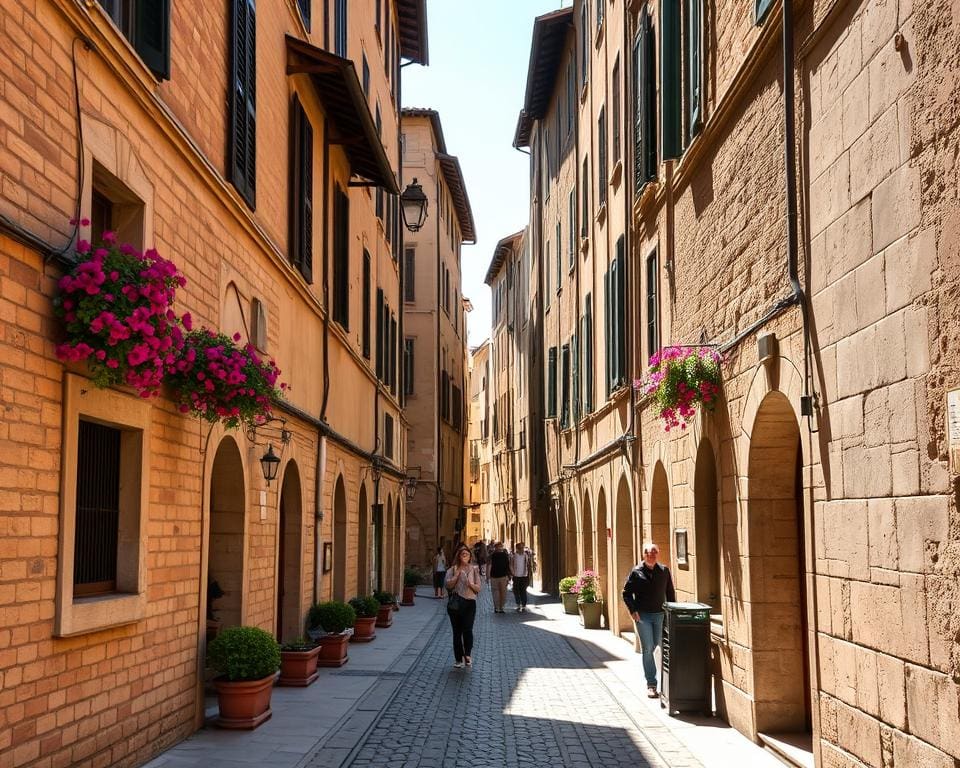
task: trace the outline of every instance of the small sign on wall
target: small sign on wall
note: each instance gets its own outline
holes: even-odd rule
[[[947,393],[947,410],[946,408],[948,452],[951,471],[955,473],[960,473],[960,389],[956,389]]]

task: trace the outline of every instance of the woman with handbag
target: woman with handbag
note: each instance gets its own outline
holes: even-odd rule
[[[478,567],[471,562],[472,554],[467,547],[461,546],[455,553],[452,567],[446,571],[445,586],[451,592],[447,607],[452,629],[455,668],[472,667],[471,655],[473,644],[473,627],[476,614],[476,599],[481,590],[481,581]]]

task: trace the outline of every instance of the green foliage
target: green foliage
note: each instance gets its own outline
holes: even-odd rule
[[[375,591],[373,596],[381,606],[386,605],[393,605],[396,601],[396,595],[386,591]]]
[[[298,637],[281,645],[281,651],[286,652],[304,652],[313,650],[317,644],[308,638]]]
[[[410,568],[406,568],[404,571],[403,583],[405,587],[415,587],[421,583],[421,574],[417,570]]]
[[[357,618],[369,618],[376,617],[381,603],[374,596],[358,596],[350,599],[349,604],[354,609]]]
[[[600,587],[600,582],[595,571],[590,570],[586,570],[581,572],[571,592],[578,594],[578,603],[593,603],[602,602],[602,597]]]
[[[559,593],[570,593],[577,581],[576,577],[569,576],[561,579],[559,583]]]
[[[349,627],[353,626],[356,616],[354,609],[349,605],[339,601],[330,601],[322,603],[314,603],[308,611],[306,623],[307,630],[321,628],[331,634],[339,634]]]
[[[208,662],[217,673],[231,681],[241,681],[260,680],[273,674],[280,668],[280,651],[278,643],[268,632],[256,627],[245,627],[241,626],[224,629],[210,642],[208,649]]]

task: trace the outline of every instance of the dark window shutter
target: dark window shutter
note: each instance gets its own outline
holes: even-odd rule
[[[170,0],[139,0],[135,5],[135,22],[133,26],[133,46],[149,69],[160,79],[170,79]]]
[[[345,330],[349,330],[349,278],[350,274],[349,255],[349,199],[347,194],[338,188],[335,192],[334,205],[334,261],[333,270],[334,294],[333,319],[341,325]]]
[[[389,357],[390,357],[389,380],[390,390],[395,395],[397,391],[397,354],[398,332],[398,325],[395,313],[391,313],[390,320],[390,334],[389,338],[390,348]]]
[[[382,289],[377,289],[376,328],[376,342],[377,346],[376,353],[376,366],[375,364],[376,375],[379,380],[383,380],[385,346],[383,333],[384,323],[383,319],[384,315],[384,293]]]
[[[617,271],[616,296],[616,332],[615,336],[616,350],[615,356],[617,364],[615,375],[615,386],[622,386],[626,381],[626,306],[625,308],[627,267],[626,261],[624,237],[618,238],[616,263],[618,264]]]
[[[612,110],[611,119],[612,141],[612,158],[614,165],[621,160],[621,96],[620,92],[621,86],[620,61],[619,55],[614,65],[612,80]]]
[[[233,0],[231,62],[231,116],[229,150],[229,164],[230,180],[251,208],[255,208],[256,166],[256,20],[254,0]]]
[[[572,373],[571,377],[572,381],[571,389],[572,411],[574,423],[578,422],[580,418],[581,404],[580,375],[580,336],[579,329],[574,331],[571,340],[571,359]]]
[[[404,276],[404,297],[406,302],[414,302],[416,293],[415,288],[415,255],[416,253],[414,248],[405,248]]]
[[[657,169],[656,118],[656,82],[653,27],[647,8],[645,5],[641,10],[638,33],[634,48],[634,80],[633,87],[634,107],[635,189],[638,193],[648,181],[655,178]]]
[[[363,357],[369,360],[371,353],[371,328],[370,324],[371,320],[371,282],[372,278],[371,271],[371,257],[368,251],[364,248],[363,255],[362,294],[361,300],[362,302],[361,334],[362,338],[362,351]]]
[[[597,169],[598,173],[598,206],[602,207],[606,204],[607,190],[607,139],[605,107],[601,107],[598,119],[598,165]]]
[[[312,0],[297,0],[297,2],[303,22],[308,32],[311,30],[311,6]]]
[[[404,368],[404,395],[410,395],[414,393],[415,348],[415,339],[408,337],[405,341]]]
[[[584,413],[592,413],[594,405],[594,381],[595,377],[593,355],[593,317],[592,296],[588,293],[585,300],[585,312],[583,320],[584,325],[581,342],[584,351],[583,355],[584,359],[583,371],[584,381]]]
[[[339,56],[346,58],[347,54],[347,0],[337,0],[336,7],[335,30],[335,53]]]
[[[703,32],[702,0],[686,0],[686,11],[685,18],[687,41],[686,99],[687,107],[687,144],[700,132],[702,119],[702,72],[703,60],[702,56]]]
[[[589,202],[590,176],[589,178],[589,157],[585,156],[582,164],[581,185],[582,194],[581,213],[581,237],[586,238],[589,234],[589,223],[590,219]]]
[[[570,363],[570,351],[569,344],[562,346],[561,353],[561,399],[560,404],[561,422],[561,426],[565,428],[569,426],[570,412],[570,378],[571,374]]]
[[[295,94],[291,102],[290,129],[290,158],[290,259],[308,282],[312,282],[313,209],[312,203],[313,185],[313,137],[312,126],[298,98]]]
[[[658,317],[659,313],[658,290],[658,262],[656,250],[647,258],[647,356],[652,357],[659,349],[659,340]]]
[[[557,347],[551,347],[548,351],[547,395],[546,410],[547,417],[556,417],[557,411]]]
[[[682,50],[681,27],[681,7],[679,2],[668,2],[661,5],[661,80],[660,85],[661,97],[662,147],[664,159],[677,159],[683,154],[682,140],[681,99],[682,80],[681,54]]]

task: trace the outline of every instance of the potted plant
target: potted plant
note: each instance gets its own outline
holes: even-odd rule
[[[416,587],[421,583],[421,575],[417,570],[410,568],[405,568],[404,571],[402,600],[401,605],[408,606],[413,606],[416,592]]]
[[[577,581],[576,577],[570,576],[561,579],[558,586],[565,614],[578,615],[578,609],[577,602],[578,598],[577,594],[572,591]]]
[[[313,683],[318,677],[317,666],[321,647],[318,643],[302,637],[281,645],[281,666],[278,684],[284,686],[306,687]]]
[[[720,394],[722,356],[716,349],[707,347],[673,347],[663,348],[649,359],[647,381],[635,381],[636,388],[653,397],[656,409],[667,431],[677,427],[684,429],[694,419],[697,405],[712,411]]]
[[[354,623],[354,632],[350,642],[372,642],[376,636],[374,628],[380,606],[379,601],[372,596],[358,596],[350,599],[349,604],[354,609],[356,616]]]
[[[272,689],[280,663],[280,650],[276,641],[268,632],[256,627],[239,626],[223,629],[208,646],[208,662],[218,675],[214,682],[218,694],[219,716],[217,722],[220,727],[232,729],[254,729],[271,717],[270,701]]]
[[[315,637],[319,645],[318,667],[341,667],[348,661],[347,649],[350,634],[347,630],[353,625],[356,617],[354,609],[345,603],[338,601],[331,601],[318,604],[314,603],[309,610],[307,618],[308,636]]]
[[[601,629],[602,599],[599,582],[595,572],[591,570],[584,570],[579,576],[571,591],[577,595],[577,602],[582,624],[587,629]]]
[[[381,628],[386,628],[392,626],[392,614],[396,598],[394,594],[386,591],[376,591],[373,596],[379,603],[375,626]]]

